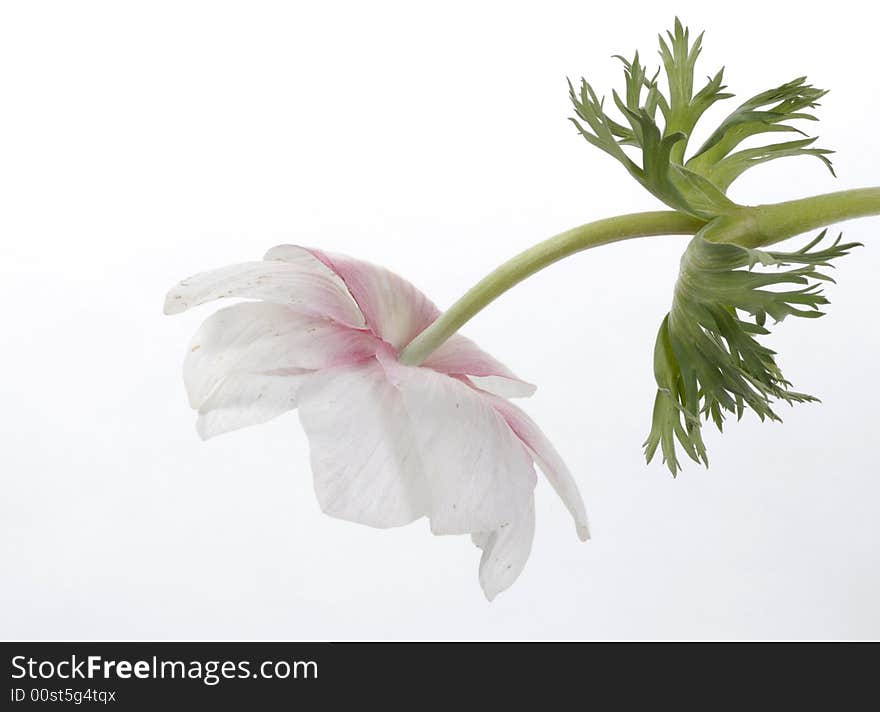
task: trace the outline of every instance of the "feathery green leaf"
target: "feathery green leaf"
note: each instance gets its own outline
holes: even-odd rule
[[[812,147],[815,138],[772,144],[731,153],[745,138],[765,133],[802,132],[789,122],[800,120],[817,120],[810,110],[818,106],[818,101],[826,92],[812,86],[802,77],[752,97],[731,113],[687,161],[685,155],[694,129],[708,108],[717,102],[732,97],[723,83],[724,68],[708,78],[704,86],[694,94],[695,67],[702,49],[702,33],[691,42],[689,30],[676,18],[673,30],[659,37],[659,50],[667,86],[666,94],[658,84],[659,69],[651,76],[635,52],[631,62],[616,54],[624,69],[624,92],[612,92],[613,103],[620,115],[616,120],[606,112],[604,102],[587,81],[582,79],[579,91],[569,81],[570,95],[576,114],[571,120],[585,139],[618,160],[637,181],[656,197],[674,209],[707,219],[730,213],[738,207],[725,194],[731,183],[749,168],[779,158],[804,155],[816,156],[833,172],[828,150]],[[624,148],[632,149],[641,154],[639,158],[631,157]]]
[[[789,253],[749,249],[726,243],[709,242],[700,233],[693,238],[683,256],[671,310],[662,323],[656,340],[654,368],[657,385],[652,427],[644,446],[648,462],[660,446],[664,461],[674,475],[680,467],[676,454],[676,441],[693,460],[709,464],[701,433],[701,419],[712,419],[720,431],[726,412],[741,416],[746,408],[753,410],[760,419],[780,420],[772,408],[773,400],[782,400],[790,404],[817,400],[811,396],[793,391],[776,363],[775,353],[756,339],[769,333],[766,316],[778,323],[788,316],[814,318],[824,315],[820,308],[828,303],[819,283],[832,280],[819,269],[831,266],[831,261],[847,254],[859,243],[841,243],[840,237],[829,247],[814,250],[827,233],[823,232],[798,252]],[[773,271],[756,271],[757,266],[777,268]]]

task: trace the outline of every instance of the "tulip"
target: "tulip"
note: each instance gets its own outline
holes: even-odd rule
[[[184,365],[184,379],[190,405],[198,412],[197,430],[203,439],[268,420],[296,408],[309,442],[315,491],[322,510],[331,516],[380,528],[403,526],[425,515],[434,534],[470,534],[482,552],[478,579],[489,601],[511,585],[521,573],[529,555],[534,533],[535,463],[542,470],[574,519],[580,540],[590,537],[585,509],[576,483],[557,451],[530,417],[507,398],[531,395],[535,389],[463,335],[451,335],[419,365],[402,364],[398,354],[441,315],[439,309],[411,284],[386,269],[340,255],[285,244],[271,249],[262,261],[239,264],[198,274],[178,284],[166,295],[165,312],[173,315],[217,298],[251,298],[220,310],[205,321],[189,346]]]

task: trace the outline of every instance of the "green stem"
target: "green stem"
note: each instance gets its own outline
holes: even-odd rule
[[[524,251],[499,267],[474,286],[433,323],[416,337],[400,354],[400,362],[409,365],[418,365],[476,314],[499,296],[528,277],[551,264],[580,251],[610,243],[634,238],[661,235],[693,235],[706,224],[703,220],[673,211],[657,211],[624,215],[598,221],[574,228],[546,240]]]
[[[709,240],[732,243],[751,248],[767,246],[802,233],[844,220],[880,214],[880,187],[843,191],[773,204],[742,208],[732,213],[715,218],[709,222],[674,211],[661,211],[630,214],[602,220],[568,230],[526,250],[499,267],[474,286],[447,311],[414,339],[400,354],[400,361],[408,365],[418,365],[476,314],[500,295],[533,274],[559,260],[586,249],[632,238],[661,235],[692,235],[705,226],[702,235]]]
[[[800,234],[846,220],[880,214],[880,187],[871,187],[837,192],[773,204],[743,208],[735,213],[718,218],[704,231],[703,236],[708,240],[733,243],[750,248],[764,247]]]

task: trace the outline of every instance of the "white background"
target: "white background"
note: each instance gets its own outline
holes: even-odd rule
[[[783,410],[785,424],[760,425],[751,414],[721,435],[709,431],[710,471],[690,464],[675,481],[659,463],[644,466],[640,445],[648,430],[653,397],[652,348],[657,326],[668,307],[684,238],[657,238],[595,250],[554,266],[508,294],[466,326],[465,332],[540,388],[526,406],[565,455],[585,495],[595,538],[579,544],[568,516],[544,483],[538,489],[538,530],[532,557],[520,580],[490,606],[476,584],[477,551],[465,537],[433,538],[424,522],[380,532],[323,516],[313,496],[307,446],[295,414],[205,443],[197,438],[182,386],[181,364],[188,339],[212,307],[172,318],[160,314],[166,288],[195,271],[256,258],[277,242],[300,242],[382,263],[409,278],[444,308],[500,261],[547,236],[592,219],[659,206],[614,161],[588,146],[570,126],[565,78],[586,75],[601,89],[620,85],[620,68],[609,55],[639,48],[653,66],[656,34],[678,13],[693,27],[707,30],[700,77],[726,64],[728,85],[743,98],[804,73],[831,92],[821,110],[821,145],[838,149],[836,182],[815,159],[792,159],[756,169],[733,189],[733,198],[751,204],[880,183],[875,17],[868,3],[835,2],[827,11],[779,10],[773,3],[637,2],[545,2],[536,3],[5,2],[0,13],[0,292],[2,299],[0,633],[5,638],[412,639],[730,638],[880,638],[880,486],[877,469],[877,275],[880,270],[880,219],[851,222],[845,234],[868,245],[840,263],[827,318],[785,322],[770,340],[789,379],[825,403]],[[709,115],[717,121],[735,105],[728,102]]]

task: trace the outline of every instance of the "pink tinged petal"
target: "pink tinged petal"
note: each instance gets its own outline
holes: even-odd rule
[[[224,379],[235,372],[258,373],[292,368],[312,370],[361,361],[375,353],[378,340],[367,331],[348,328],[328,319],[311,316],[286,306],[264,302],[234,304],[215,313],[204,322],[191,342],[184,364],[184,379],[191,406],[198,409]]]
[[[429,356],[421,365],[444,373],[456,375],[466,375],[481,389],[505,397],[529,397],[537,390],[535,386],[520,379],[505,366],[480,348],[468,338],[455,333]]]
[[[440,311],[426,296],[406,280],[384,268],[345,256],[312,250],[314,254],[335,271],[343,280],[362,311],[368,325],[372,331],[397,349],[404,347],[440,315]]]
[[[400,392],[389,382],[381,366],[373,359],[359,365],[326,370],[313,375],[300,393],[299,412],[302,425],[309,439],[316,494],[323,511],[334,517],[382,528],[404,525],[427,513],[430,502],[418,450]]]
[[[400,387],[418,444],[431,497],[431,530],[437,534],[457,534],[493,530],[518,518],[527,510],[535,484],[535,474],[530,455],[505,421],[482,394],[461,381],[425,368],[409,368],[383,358],[383,366],[388,370],[392,381]]]
[[[587,515],[580,492],[574,479],[564,462],[556,450],[534,421],[522,410],[510,402],[500,398],[488,395],[497,410],[504,418],[510,427],[529,449],[538,465],[574,519],[578,536],[583,541],[589,540],[590,536]]]
[[[266,422],[296,407],[297,394],[304,381],[313,372],[292,370],[275,373],[236,373],[226,377],[201,405],[196,430],[204,440],[233,430]]]
[[[164,306],[165,314],[175,314],[214,299],[235,297],[259,299],[295,308],[304,313],[331,318],[341,324],[362,329],[365,325],[363,317],[341,279],[316,258],[303,249],[299,254],[286,261],[271,261],[243,263],[197,274],[181,282],[169,291]]]
[[[534,501],[532,500],[526,512],[518,519],[491,532],[475,534],[472,538],[475,544],[483,551],[479,567],[479,581],[486,597],[490,601],[513,584],[523,570],[530,554],[534,535],[535,523]]]

